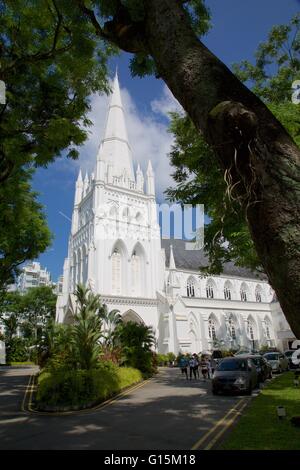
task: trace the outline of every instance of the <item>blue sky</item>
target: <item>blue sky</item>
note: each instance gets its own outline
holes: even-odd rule
[[[171,181],[167,154],[173,138],[167,131],[168,121],[166,113],[176,105],[163,82],[152,77],[140,79],[131,77],[128,66],[130,55],[123,53],[118,57],[113,59],[110,64],[112,75],[117,64],[124,105],[128,116],[129,137],[133,148],[135,162],[139,161],[144,170],[148,159],[152,159],[156,177],[156,187],[159,199],[163,199],[163,191]],[[45,207],[48,223],[54,237],[52,247],[39,257],[39,261],[50,270],[54,282],[62,271],[63,261],[67,253],[67,246],[70,227],[70,221],[63,214],[70,218],[72,213],[75,182],[80,165],[84,170],[91,171],[96,157],[97,147],[101,138],[107,103],[107,97],[94,97],[92,99],[92,110],[91,117],[94,123],[90,138],[82,149],[79,162],[73,162],[61,157],[47,168],[38,170],[33,181],[33,187],[40,194],[39,200]],[[264,41],[272,25],[287,23],[293,14],[299,11],[300,0],[210,0],[206,0],[212,14],[212,29],[203,41],[219,58],[229,66],[233,63],[245,59],[251,60],[259,42]]]

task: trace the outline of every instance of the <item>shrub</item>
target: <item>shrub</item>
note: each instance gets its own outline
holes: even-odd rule
[[[120,367],[119,369],[118,367],[117,373],[119,380],[120,389],[122,389],[128,387],[133,384],[141,381],[143,377],[142,378],[142,374],[139,370],[129,367],[124,368]]]
[[[167,358],[169,363],[173,363],[174,360],[175,362],[176,357],[174,353],[173,352],[169,352],[168,354],[167,352]]]
[[[20,362],[27,361],[29,358],[29,351],[27,345],[27,341],[22,338],[18,337],[14,337],[7,341],[6,344],[6,361],[7,363],[14,362]]]
[[[39,375],[38,382],[38,389],[36,398],[39,409],[46,407],[74,407],[87,405],[96,402],[100,402],[119,392],[123,388],[127,387],[143,379],[140,371],[130,368],[119,368],[110,362],[103,363],[97,369],[83,370],[45,370]]]
[[[160,366],[164,366],[168,364],[168,356],[165,354],[157,354],[157,361]]]

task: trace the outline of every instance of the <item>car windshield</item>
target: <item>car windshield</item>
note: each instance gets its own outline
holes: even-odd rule
[[[286,357],[291,357],[293,355],[294,351],[287,351],[284,353]]]
[[[229,360],[227,361],[222,361],[218,367],[218,369],[216,370],[223,371],[247,371],[247,361],[245,360]]]
[[[269,353],[271,354],[266,354],[264,357],[268,360],[278,360],[279,356],[278,354],[274,353]]]

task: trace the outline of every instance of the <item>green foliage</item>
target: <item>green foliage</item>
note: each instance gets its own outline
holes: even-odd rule
[[[73,340],[76,346],[77,354],[77,360],[79,364],[79,368],[86,369],[91,369],[95,367],[101,353],[100,339],[102,336],[102,320],[99,314],[99,311],[102,306],[99,295],[93,294],[90,289],[78,284],[75,294],[78,307],[75,316],[75,321],[73,329]]]
[[[23,296],[18,292],[10,292],[2,293],[0,297],[0,318],[5,327],[4,339],[10,360],[18,361],[22,361],[25,355],[25,360],[29,357],[36,362],[43,346],[43,339],[48,329],[48,322],[55,317],[56,296],[50,287],[46,286],[30,288]],[[16,338],[18,327],[22,334],[22,338]]]
[[[157,354],[157,362],[159,366],[166,366],[168,363],[168,358],[167,354]]]
[[[122,361],[124,365],[133,367],[138,369],[145,375],[150,375],[154,372],[153,359],[151,348],[155,341],[154,334],[152,328],[145,325],[132,322],[128,322],[117,325],[116,334],[124,356]]]
[[[232,431],[227,436],[221,447],[222,450],[293,450],[300,450],[299,428],[293,427],[290,420],[293,416],[299,416],[300,412],[299,402],[300,394],[299,387],[295,387],[293,383],[294,373],[290,372],[281,375],[270,382],[262,389],[257,397],[253,399]],[[277,413],[277,406],[284,406],[286,410],[287,416],[284,420],[279,420]]]
[[[283,125],[289,133],[294,139],[297,145],[300,147],[300,120],[299,105],[287,101],[282,103],[269,103],[268,106],[272,112]]]
[[[172,352],[168,352],[167,355],[168,361],[172,363],[174,360],[175,362],[176,357],[174,353]]]
[[[222,169],[212,148],[208,146],[194,126],[189,117],[173,113],[170,130],[174,135],[175,141],[170,154],[170,161],[175,170],[173,176],[177,186],[166,189],[166,195],[170,200],[188,204],[203,204],[210,221],[205,226],[205,243],[204,248],[209,258],[208,265],[201,270],[208,274],[218,274],[222,272],[224,263],[232,261],[238,266],[246,267],[253,271],[261,271],[262,267],[257,256],[242,209],[230,196]],[[298,145],[300,145],[300,128],[299,107],[291,102],[292,92],[292,82],[299,77],[300,60],[299,56],[300,48],[300,15],[296,15],[287,26],[277,26],[272,29],[266,42],[260,45],[256,54],[256,65],[251,65],[248,61],[234,66],[234,70],[240,79],[250,85],[255,93],[264,100],[278,120],[282,123]]]
[[[22,328],[24,335],[36,341],[40,341],[47,328],[48,322],[55,319],[55,313],[57,296],[53,293],[53,289],[49,286],[31,287],[20,299],[19,312],[22,318]]]
[[[166,191],[167,197],[172,201],[179,201],[184,204],[204,204],[205,210],[210,219],[205,228],[204,250],[209,254],[209,265],[201,269],[206,273],[213,273],[218,274],[222,272],[223,264],[229,261],[234,261],[236,265],[244,266],[253,270],[261,268],[245,220],[244,215],[240,207],[236,202],[229,200],[223,175],[217,157],[213,151],[199,134],[189,117],[173,113],[170,129],[175,138],[170,157],[171,165],[176,169],[172,175],[177,187],[169,187]]]
[[[4,80],[6,87],[6,104],[0,104],[0,183],[4,184],[0,188],[0,288],[12,280],[18,272],[18,265],[27,260],[34,259],[50,245],[51,238],[41,206],[37,201],[37,194],[31,191],[31,181],[32,169],[37,166],[46,166],[56,158],[65,155],[73,159],[78,157],[78,147],[86,140],[90,123],[87,114],[90,109],[90,96],[96,92],[108,92],[108,87],[106,63],[108,59],[117,49],[108,43],[104,46],[95,34],[93,26],[84,15],[80,15],[72,2],[65,0],[29,0],[25,2],[21,0],[0,1],[0,80]]]
[[[0,235],[0,290],[4,288],[7,283],[14,280],[14,276],[18,274],[18,266],[26,260],[30,260],[35,258],[49,246],[51,241],[51,235],[46,223],[46,219],[41,205],[37,201],[37,194],[30,189],[32,172],[26,169],[16,168],[12,173],[8,179],[0,184],[0,224],[1,228]]]
[[[107,351],[107,350],[111,351],[114,349],[117,338],[116,337],[116,331],[117,333],[116,327],[121,324],[122,320],[122,316],[120,315],[119,311],[115,309],[110,311],[108,309],[106,305],[102,305],[99,311],[99,315],[103,322],[102,337],[102,344],[103,348]]]
[[[1,63],[0,78],[6,83],[7,95],[7,105],[2,106],[0,114],[1,167],[0,172],[10,168],[32,162],[37,165],[46,165],[68,148],[67,155],[71,158],[77,158],[77,146],[82,144],[86,138],[89,122],[86,115],[90,108],[89,96],[95,92],[108,91],[106,60],[116,50],[108,44],[104,47],[96,37],[93,28],[84,15],[80,15],[72,3],[66,0],[59,1],[30,0],[25,3],[21,0],[0,1],[1,16],[0,21]]]
[[[81,406],[90,404],[96,402],[100,402],[108,398],[117,393],[122,389],[140,381],[142,377],[140,372],[131,368],[119,368],[111,363],[102,363],[97,369],[83,370],[70,370],[46,371],[41,373],[38,379],[37,401],[39,409],[45,406]]]
[[[7,342],[6,343],[6,361],[7,363],[16,362],[20,362],[27,361],[29,358],[30,354],[27,341],[23,338],[19,337],[13,337]]]
[[[268,103],[281,104],[285,102],[291,102],[292,90],[292,82],[299,79],[300,61],[300,14],[296,14],[287,25],[278,25],[273,27],[270,32],[266,41],[261,43],[258,48],[255,55],[256,61],[255,66],[248,61],[244,61],[233,66],[234,71],[240,79],[240,80],[249,84],[255,94]]]
[[[20,323],[19,324],[19,319],[17,315],[15,313],[11,313],[10,315],[6,317],[2,316],[0,317],[1,319],[1,323],[5,324],[4,325],[4,338],[7,344],[8,343],[9,343],[13,337],[17,334],[17,330]]]
[[[72,325],[58,324],[53,321],[48,322],[46,330],[44,332],[43,338],[39,346],[39,353],[38,362],[41,367],[46,367],[53,370],[63,368],[75,369],[77,366],[77,355],[73,335],[74,333]]]
[[[196,33],[201,36],[205,34],[209,31],[210,27],[210,11],[206,5],[204,0],[190,0],[185,3],[185,7],[188,14],[190,18],[191,23]]]

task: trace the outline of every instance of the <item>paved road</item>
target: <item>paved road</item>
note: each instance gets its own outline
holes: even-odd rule
[[[150,450],[163,449],[184,450],[189,449],[219,421],[240,399],[239,397],[219,396],[212,396],[210,392],[210,384],[201,380],[187,382],[176,367],[175,369],[162,369],[160,373],[143,386],[136,389],[103,409],[91,411],[87,413],[63,416],[49,416],[25,413],[20,410],[25,390],[32,370],[26,369],[0,370],[0,449],[61,449]]]

